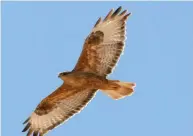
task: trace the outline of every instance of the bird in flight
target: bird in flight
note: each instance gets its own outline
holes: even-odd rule
[[[81,111],[95,95],[98,89],[106,94],[113,99],[117,100],[125,97],[131,95],[134,91],[135,83],[129,82],[124,82],[117,80],[111,80],[106,77],[111,73],[124,49],[126,37],[126,23],[128,16],[129,18],[130,13],[127,13],[127,10],[122,11],[122,7],[120,7],[114,11],[113,8],[104,19],[99,18],[93,28],[91,32],[86,39],[83,47],[82,52],[75,67],[72,71],[68,72],[62,72],[57,76],[64,81],[63,84],[52,93],[42,100],[28,119],[24,122],[25,126],[22,132],[28,131],[27,136],[33,135],[34,136],[42,136],[60,124],[66,121],[75,114]]]

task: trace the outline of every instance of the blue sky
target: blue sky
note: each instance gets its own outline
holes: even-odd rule
[[[90,32],[98,17],[106,15],[111,8],[116,8],[120,5],[132,12],[132,16],[128,19],[127,28],[127,40],[124,54],[121,58],[118,65],[113,73],[109,78],[136,82],[137,86],[134,94],[130,97],[118,101],[114,101],[100,92],[99,92],[90,104],[79,114],[75,116],[66,123],[50,132],[47,136],[85,136],[89,135],[96,136],[181,136],[193,136],[193,130],[193,50],[193,2],[3,2],[2,7],[2,136],[21,136],[26,134],[21,132],[23,128],[22,122],[28,117],[35,108],[41,99],[45,97],[61,85],[62,81],[56,75],[65,70],[71,70],[74,66],[81,51],[84,40]]]

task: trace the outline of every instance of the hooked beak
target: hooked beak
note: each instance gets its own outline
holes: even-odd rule
[[[59,79],[62,75],[62,73],[59,73],[58,76]]]

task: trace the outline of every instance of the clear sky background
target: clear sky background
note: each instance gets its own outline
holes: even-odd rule
[[[23,136],[27,134],[21,132],[23,128],[22,122],[30,115],[40,101],[63,83],[57,76],[58,73],[67,70],[71,70],[74,66],[80,54],[84,40],[87,36],[95,23],[100,16],[105,16],[111,8],[116,8],[120,5],[132,12],[132,16],[128,19],[127,28],[127,40],[124,54],[121,58],[118,65],[110,78],[125,81],[132,81],[137,83],[136,92],[130,97],[117,101],[112,100],[99,91],[90,104],[80,113],[61,126],[48,133],[48,136],[193,136],[193,2],[3,2],[2,7],[2,136]]]

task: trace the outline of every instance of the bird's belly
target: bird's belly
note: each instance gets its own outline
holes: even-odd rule
[[[86,85],[87,80],[85,79],[80,78],[76,77],[72,78],[67,78],[69,79],[65,80],[65,83],[74,87],[81,87],[85,85]]]
[[[80,77],[75,77],[77,78],[72,78],[67,80],[66,82],[65,80],[65,83],[70,85],[74,87],[84,87],[93,89],[97,89],[100,88],[101,85],[104,84],[104,81],[95,77],[84,77],[86,78]]]

